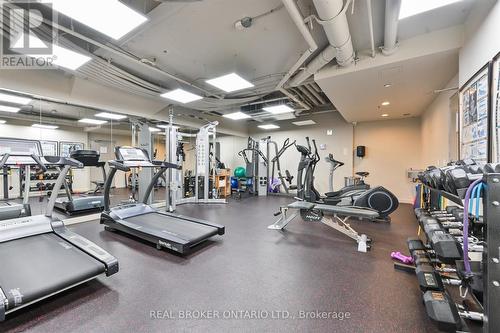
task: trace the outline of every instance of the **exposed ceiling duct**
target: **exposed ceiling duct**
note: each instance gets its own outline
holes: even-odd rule
[[[381,49],[384,55],[390,55],[394,53],[397,49],[397,35],[399,16],[401,4],[401,0],[386,0],[385,19],[384,45]]]
[[[346,67],[351,65],[354,61],[355,56],[347,19],[346,15],[346,11],[351,1],[347,1],[344,5],[344,0],[312,0],[316,8],[319,18],[313,16],[318,23],[323,26],[330,45],[325,48],[318,56],[309,63],[303,71],[295,76],[290,82],[291,87],[299,85],[335,58],[340,66]]]

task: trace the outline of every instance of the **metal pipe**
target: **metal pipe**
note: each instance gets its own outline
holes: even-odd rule
[[[297,86],[301,84],[311,76],[315,74],[319,70],[329,63],[336,57],[337,51],[335,47],[329,44],[321,53],[308,63],[308,64],[300,73],[296,74],[290,82],[290,86]]]
[[[367,0],[368,23],[369,27],[370,36],[371,46],[371,57],[374,58],[375,56],[375,45],[374,36],[373,19],[372,4],[372,0]]]
[[[384,41],[384,45],[381,49],[383,54],[387,56],[393,54],[397,49],[397,31],[398,27],[399,15],[401,4],[401,0],[386,0],[385,13],[385,24]]]
[[[319,93],[312,87],[311,86],[310,84],[306,84],[304,87],[319,101],[321,105],[322,105],[326,104],[325,100],[321,97]]]
[[[290,16],[296,25],[303,37],[309,45],[309,51],[314,52],[318,47],[314,39],[307,26],[304,22],[304,20],[294,0],[282,0],[282,1]]]
[[[315,98],[304,86],[300,86],[296,88],[309,99],[313,104],[318,105],[319,105],[319,101],[315,99]]]
[[[291,94],[286,91],[283,87],[285,84],[293,75],[304,63],[318,48],[318,47],[307,26],[304,22],[304,19],[301,14],[294,0],[282,0],[282,1],[290,16],[293,21],[306,41],[309,47],[300,57],[297,61],[278,84],[274,90],[278,90],[297,103],[307,110],[311,110],[309,106]]]
[[[297,86],[301,84],[308,78],[316,73],[322,68],[336,58],[339,65],[344,67],[349,66],[354,62],[355,55],[348,24],[346,14],[347,7],[352,3],[348,0],[344,5],[344,0],[312,0],[320,17],[315,19],[324,29],[330,44],[317,56],[308,64],[304,70],[293,78],[290,83],[291,86]]]

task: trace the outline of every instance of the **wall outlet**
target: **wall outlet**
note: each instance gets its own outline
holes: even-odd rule
[[[327,130],[327,136],[332,136],[333,134],[333,130]]]

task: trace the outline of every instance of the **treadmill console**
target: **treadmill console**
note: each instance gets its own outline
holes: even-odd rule
[[[121,161],[125,165],[131,167],[149,167],[154,166],[152,163],[146,150],[140,148],[132,147],[117,147],[115,152],[117,160]]]
[[[40,142],[35,140],[12,139],[8,138],[0,138],[0,156],[6,154],[6,153],[11,155],[5,164],[10,166],[21,165],[37,164],[31,156],[33,154],[37,156],[42,156],[42,151]]]

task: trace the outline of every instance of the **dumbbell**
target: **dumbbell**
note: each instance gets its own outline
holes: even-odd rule
[[[470,331],[465,328],[462,318],[481,322],[484,321],[484,314],[478,312],[466,311],[461,305],[460,307],[455,303],[447,292],[439,291],[428,291],[423,294],[423,299],[427,314],[432,321],[440,331],[450,332],[463,331]]]

